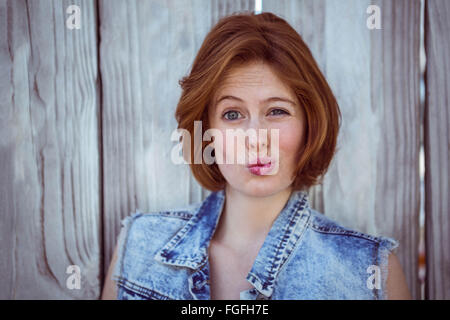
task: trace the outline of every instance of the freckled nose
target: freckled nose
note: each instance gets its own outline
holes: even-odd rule
[[[269,138],[270,135],[268,134],[269,130],[267,127],[259,125],[261,123],[255,123],[247,129],[248,134],[246,137],[246,147],[250,152],[259,153],[268,148]]]
[[[259,135],[258,137],[251,135],[247,137],[247,148],[253,150],[264,148],[268,147],[267,146],[267,140],[264,136],[264,131],[260,131],[262,132],[260,134],[257,130],[255,134]]]

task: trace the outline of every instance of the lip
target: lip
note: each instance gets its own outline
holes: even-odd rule
[[[258,158],[256,163],[254,164],[248,164],[247,167],[251,174],[259,176],[266,175],[270,174],[270,173],[273,169],[275,167],[273,161],[269,159],[262,159]]]
[[[258,167],[270,167],[270,166],[272,163],[271,159],[265,158],[257,158],[257,162],[253,164],[249,164],[248,163],[247,168]]]

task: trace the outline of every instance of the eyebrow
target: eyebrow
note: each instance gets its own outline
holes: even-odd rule
[[[289,99],[280,97],[270,97],[266,99],[262,102],[266,102],[281,101],[286,102],[291,104],[295,106],[296,104],[296,103]],[[230,100],[235,100],[241,102],[245,102],[242,99],[234,96],[228,95],[226,95],[221,97],[216,101],[216,105],[223,100],[229,99]]]

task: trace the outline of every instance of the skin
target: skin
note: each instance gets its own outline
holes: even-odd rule
[[[221,131],[224,138],[223,156],[224,160],[232,149],[231,142],[226,139],[226,129],[256,130],[267,129],[268,135],[266,139],[247,140],[244,147],[248,161],[266,151],[271,157],[272,145],[271,129],[279,129],[278,150],[278,170],[275,174],[255,175],[243,164],[237,163],[237,159],[233,164],[217,164],[227,183],[225,190],[226,200],[222,215],[210,245],[211,283],[211,299],[239,299],[240,291],[251,288],[245,277],[250,270],[254,260],[273,222],[281,211],[289,197],[301,146],[303,145],[306,122],[304,114],[294,93],[274,74],[268,65],[260,63],[253,63],[235,69],[227,76],[214,97],[214,103],[208,113],[210,126]]]
[[[251,173],[245,164],[217,164],[227,182],[225,190],[226,200],[220,220],[209,246],[209,253],[211,277],[211,299],[239,299],[241,291],[253,288],[245,279],[274,221],[286,203],[292,191],[291,184],[294,178],[297,161],[303,144],[306,125],[304,113],[293,92],[275,74],[268,65],[259,62],[255,62],[235,69],[227,76],[213,98],[213,103],[208,111],[210,127],[220,130],[223,134],[224,140],[222,152],[225,160],[231,144],[226,140],[225,129],[279,129],[278,154],[279,165],[275,175],[256,175]],[[397,257],[392,253],[389,258],[389,273],[387,281],[388,299],[411,299],[403,272]],[[271,138],[270,133],[266,141],[258,139],[253,141],[247,140],[243,149],[249,158],[266,150],[271,151]],[[115,299],[117,295],[116,287],[111,278],[116,258],[116,247],[105,282],[101,299]],[[274,97],[290,100],[294,103],[278,100],[267,100]]]
[[[226,158],[232,147],[231,141],[226,140],[226,129],[240,129],[245,130],[254,129],[256,133],[260,129],[267,129],[267,140],[257,139],[253,141],[247,140],[242,149],[246,152],[246,157],[248,161],[263,153],[267,150],[269,157],[272,150],[270,130],[275,129],[279,131],[278,152],[278,169],[276,174],[256,175],[251,173],[245,164],[240,164],[236,161],[232,164],[218,164],[219,169],[227,182],[226,191],[227,202],[225,206],[223,231],[224,241],[232,241],[238,247],[245,245],[267,231],[289,197],[300,149],[304,141],[304,135],[306,123],[304,114],[291,90],[279,80],[267,65],[260,63],[254,63],[235,69],[226,79],[215,95],[215,101],[221,100],[209,110],[209,122],[212,127],[221,131],[224,138],[223,158]],[[274,97],[292,101],[292,102],[267,100]]]
[[[391,253],[389,256],[388,265],[388,275],[386,283],[387,299],[392,300],[411,300],[412,298],[411,294],[408,287],[404,273],[402,267],[398,258],[395,254]]]
[[[107,274],[105,278],[104,286],[102,291],[101,300],[116,300],[117,298],[117,288],[115,283],[112,279],[113,270],[117,260],[117,249],[118,251],[117,245],[114,250],[113,255]]]

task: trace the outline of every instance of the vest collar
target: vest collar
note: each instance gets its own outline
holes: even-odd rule
[[[307,194],[303,191],[293,191],[285,206],[275,220],[258,254],[250,271],[247,276],[247,280],[261,293],[268,297],[273,293],[274,281],[279,270],[293,250],[304,230],[310,214]],[[222,212],[225,200],[225,191],[221,190],[210,194],[183,228],[174,235],[155,255],[156,260],[166,264],[183,267],[188,267],[196,270],[201,269],[208,260],[208,247]]]

